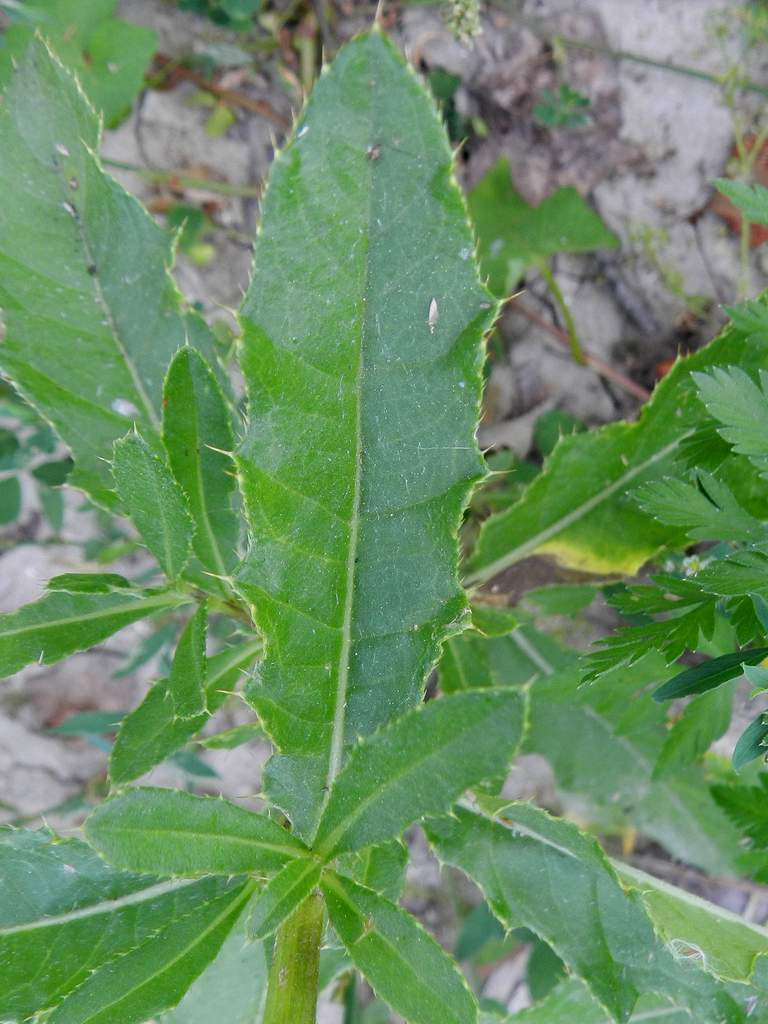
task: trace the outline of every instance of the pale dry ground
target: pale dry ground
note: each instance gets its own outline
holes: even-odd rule
[[[720,72],[729,57],[716,47],[706,19],[725,5],[723,0],[532,0],[486,16],[484,36],[469,50],[451,39],[438,12],[418,7],[404,9],[396,32],[411,57],[463,75],[457,104],[465,114],[480,114],[491,128],[488,139],[472,147],[459,172],[470,185],[502,154],[510,157],[520,189],[533,202],[563,183],[586,190],[625,245],[602,265],[590,257],[559,259],[557,273],[589,350],[651,383],[655,361],[674,354],[686,308],[644,256],[635,236],[645,226],[667,233],[657,258],[681,275],[684,289],[720,301],[733,300],[737,245],[713,215],[704,213],[695,229],[688,219],[707,203],[711,179],[723,171],[733,136],[732,118],[715,87],[700,81],[575,50],[568,52],[565,78],[591,98],[596,124],[586,132],[532,133],[515,111],[529,110],[534,94],[554,81],[536,26],[662,59]],[[153,665],[129,679],[113,680],[114,669],[150,627],[139,623],[95,651],[52,667],[31,667],[6,684],[0,702],[0,797],[8,807],[7,817],[28,816],[35,822],[43,812],[100,781],[106,756],[82,740],[53,737],[45,730],[76,710],[133,707],[153,679]],[[593,424],[635,412],[637,402],[572,362],[550,335],[510,312],[503,324],[509,351],[493,368],[481,443],[506,445],[525,455],[535,420],[546,408],[563,408]],[[261,117],[240,115],[224,138],[211,140],[204,127],[209,111],[192,103],[194,86],[183,85],[170,92],[148,92],[129,122],[105,136],[103,152],[112,158],[161,169],[206,168],[216,178],[247,186],[263,182],[273,153],[273,127]],[[203,192],[190,194],[189,200],[218,199],[217,259],[203,269],[181,257],[177,275],[182,290],[215,317],[228,318],[246,283],[251,258],[247,243],[259,214],[254,200],[226,199]],[[77,546],[17,544],[0,557],[0,610],[9,610],[36,598],[45,579],[59,572],[89,570]],[[161,0],[121,0],[122,16],[159,29],[162,51],[175,55],[237,38]],[[257,743],[232,751],[209,751],[205,756],[221,777],[199,787],[251,802],[257,792],[266,749]],[[407,902],[447,942],[454,926],[438,887],[438,870],[417,834]],[[486,993],[516,1008],[524,1004],[524,957],[499,967],[487,981]],[[292,99],[272,68],[253,74],[246,87],[288,117]],[[519,795],[552,794],[548,771],[539,759],[526,757],[513,776]],[[69,501],[65,535],[75,541],[88,536],[93,524],[75,496]],[[114,172],[130,188],[147,199],[154,191],[137,175]],[[150,781],[170,785],[184,783],[180,771],[163,765]],[[77,818],[52,814],[49,820],[66,831],[77,826]],[[527,299],[549,318],[536,280]],[[364,17],[341,23],[342,35],[364,27]],[[325,1004],[322,1024],[338,1020],[338,1008]],[[719,321],[716,309],[701,334],[711,336]],[[758,257],[755,261],[755,288],[766,282]],[[245,710],[234,707],[226,724],[242,721]],[[29,531],[43,540],[47,531],[32,524]],[[753,72],[759,80],[764,70],[755,58]]]

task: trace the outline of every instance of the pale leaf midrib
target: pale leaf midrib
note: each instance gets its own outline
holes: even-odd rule
[[[696,432],[691,428],[640,463],[632,467],[597,494],[593,495],[559,519],[504,555],[468,574],[464,579],[465,586],[474,586],[483,584],[507,568],[536,551],[540,546],[578,521],[644,471],[676,450],[682,442]]]
[[[158,458],[157,464],[152,466],[151,480],[154,494],[160,512],[159,516],[163,539],[163,546],[168,574],[176,576],[176,568],[173,553],[173,540],[171,528],[168,518],[159,475],[165,468]],[[150,460],[155,457],[148,452]]]
[[[165,596],[138,600],[130,604],[117,605],[108,609],[99,609],[86,613],[59,619],[41,621],[8,630],[0,630],[0,641],[28,633],[40,632],[49,629],[58,628],[83,622],[116,616],[132,611],[138,608],[158,608],[191,602],[191,598],[187,599],[181,595],[175,595],[171,598]]]
[[[200,455],[199,450],[197,456],[194,460],[194,467],[195,481],[202,517],[205,532],[215,567],[219,575],[223,577],[228,575],[227,569],[224,563],[220,547],[210,520],[210,511],[203,483],[202,468],[200,462]],[[195,431],[198,442],[200,436],[196,426]]]
[[[97,303],[107,319],[109,326],[109,333],[121,358],[124,363],[151,426],[159,433],[161,428],[160,418],[148,394],[137,368],[134,364],[121,338],[116,321],[101,284],[100,269],[96,263],[93,251],[80,210],[72,202],[68,189],[68,183],[63,179],[57,160],[54,165],[64,202],[76,212],[72,215],[80,242],[85,253],[87,266],[96,266],[96,271],[92,276]],[[96,155],[88,152],[85,160],[90,160],[97,174],[104,174]]]
[[[617,735],[611,722],[595,708],[591,704],[583,703],[577,707],[611,738],[615,740],[626,751],[630,758],[640,765],[645,773],[650,773],[653,766],[650,759],[625,736]],[[689,819],[689,809],[682,797],[666,781],[651,780],[655,787],[663,789],[671,803],[675,805],[683,818]],[[520,642],[519,630],[510,636],[525,654],[534,661],[538,658],[542,661],[546,660],[539,653],[531,641],[526,638],[524,647]],[[550,665],[544,674],[553,675],[556,670]],[[643,800],[648,796],[647,791],[642,798]]]
[[[172,827],[165,828],[160,826],[151,827],[143,826],[115,825],[101,826],[101,834],[112,836],[137,835],[144,839],[149,837],[186,839],[216,847],[241,846],[251,849],[263,849],[297,859],[304,859],[309,856],[308,851],[296,846],[287,846],[254,837],[239,836],[220,831],[216,832],[208,832]]]
[[[111,914],[126,907],[153,900],[158,897],[196,883],[197,879],[172,879],[112,900],[107,900],[60,914],[43,917],[32,921],[4,928],[0,927],[0,937],[67,924],[75,921],[105,914]]]
[[[316,873],[320,876],[320,869],[316,860],[307,860],[302,872],[269,908],[267,914],[263,914],[258,922],[257,934],[265,936],[270,933],[263,931],[277,917],[279,922],[285,918],[282,909],[287,903],[290,907],[294,901],[293,894],[298,888],[300,891],[307,876]],[[258,908],[258,901],[254,909],[254,914]]]
[[[168,972],[216,929],[227,916],[231,915],[238,903],[242,905],[252,894],[256,886],[255,882],[246,885],[236,898],[227,903],[221,913],[180,950],[173,958],[168,961],[163,962],[157,970],[148,976],[144,977],[129,989],[120,993],[112,1002],[99,1005],[94,1011],[96,1016],[101,1017],[110,1007],[119,1005],[155,980]],[[87,1024],[95,1016],[91,1013],[86,1017],[81,1019],[81,1024]],[[72,995],[76,996],[79,990],[75,989]],[[66,1007],[66,1002],[60,1006]]]
[[[192,419],[192,428],[194,432],[195,441],[194,450],[195,454],[192,460],[193,472],[195,480],[195,485],[205,533],[216,570],[220,576],[228,576],[219,544],[210,520],[210,510],[203,481],[201,448],[202,440],[200,425],[199,409],[189,354],[187,354],[187,369],[192,399],[195,404],[195,413]]]
[[[236,669],[241,672],[259,654],[263,651],[263,645],[261,637],[231,648],[230,657],[223,661],[206,677],[205,684],[206,691],[211,688],[230,672]],[[219,650],[209,661],[218,656],[229,652]]]
[[[411,962],[404,958],[396,944],[376,928],[374,933],[390,951],[394,959],[405,965],[408,974],[414,979],[416,986],[446,1007],[451,1015],[446,1020],[458,1020],[453,1012],[454,1007],[443,1000],[440,992],[424,983],[416,972]],[[337,883],[331,875],[325,879],[327,885],[332,888],[336,893],[351,910],[359,920],[362,916],[356,905],[351,901],[343,887]],[[411,918],[418,930],[428,934],[416,919]],[[393,910],[406,914],[408,912],[392,905]],[[472,995],[467,988],[467,995]],[[366,937],[366,931],[362,937]]]
[[[469,727],[453,733],[446,738],[439,744],[421,752],[419,756],[406,762],[401,761],[401,769],[389,776],[385,784],[381,786],[356,803],[355,807],[325,839],[315,853],[322,859],[332,854],[338,842],[354,825],[373,803],[380,799],[384,793],[400,787],[404,779],[429,761],[440,757],[452,746],[466,741],[467,735],[485,724],[488,717],[498,715],[499,708],[488,708],[486,713]],[[492,688],[485,688],[484,694],[495,692]]]
[[[355,394],[355,470],[349,530],[349,540],[345,573],[345,595],[340,650],[337,669],[337,679],[328,766],[326,777],[324,808],[327,804],[333,784],[341,769],[343,758],[350,665],[357,559],[359,540],[362,485],[362,387],[364,371],[364,347],[368,326],[367,315],[370,263],[370,247],[372,220],[373,170],[374,161],[368,161],[369,166],[366,184],[368,188],[368,231],[366,237],[365,270],[363,281],[361,326]],[[372,93],[369,93],[370,102],[373,103]]]
[[[624,876],[628,885],[641,892],[646,885],[648,889],[656,890],[678,902],[688,904],[695,909],[708,913],[714,918],[722,919],[725,923],[735,925],[754,934],[764,940],[768,950],[768,929],[721,906],[703,898],[688,890],[673,886],[661,879],[650,875],[632,865],[609,857],[611,863],[619,876]]]

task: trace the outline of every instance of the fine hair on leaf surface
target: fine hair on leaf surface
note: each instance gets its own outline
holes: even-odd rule
[[[99,163],[100,121],[88,98],[117,120],[146,57],[147,33],[111,88],[101,72],[110,37],[128,39],[112,3],[56,1],[49,42],[13,33],[13,71],[0,55],[0,188],[1,368],[49,444],[37,483],[78,488],[95,506],[106,538],[85,567],[65,567],[38,599],[0,616],[0,676],[82,654],[143,622],[120,653],[115,682],[141,668],[147,687],[139,701],[69,709],[45,742],[91,743],[103,756],[99,779],[83,788],[72,832],[16,827],[0,831],[0,1019],[63,1024],[315,1024],[319,988],[344,1001],[347,1024],[385,1020],[391,1012],[413,1024],[487,1024],[488,1020],[600,1024],[666,1018],[674,1024],[743,1024],[766,1016],[768,932],[625,862],[640,835],[685,869],[768,879],[765,779],[756,763],[768,742],[764,711],[753,715],[728,764],[710,753],[728,731],[739,677],[759,695],[768,689],[768,434],[768,312],[756,299],[708,347],[676,362],[637,419],[590,430],[559,409],[537,428],[542,467],[470,505],[473,489],[490,475],[477,444],[487,340],[511,283],[560,252],[613,246],[618,240],[574,189],[562,189],[532,209],[513,190],[508,165],[498,164],[471,195],[481,234],[477,245],[441,114],[417,75],[380,27],[349,40],[319,76],[269,172],[236,339],[220,343],[171,278],[175,242]],[[441,862],[472,879],[476,900],[452,956],[409,910],[414,826]],[[487,964],[513,955],[537,1005],[510,1017],[483,998]],[[481,587],[532,554],[586,574],[533,589],[515,606],[506,588]],[[625,622],[584,661],[554,621],[585,615],[604,597]],[[521,790],[520,752],[547,761],[558,817],[507,795]],[[239,27],[258,5],[226,3],[226,17]],[[216,772],[230,760],[248,768],[235,787]],[[0,459],[16,457],[17,439],[0,434]],[[64,7],[77,24],[69,40],[59,29]],[[626,585],[615,577],[633,575],[652,559],[654,571]],[[0,502],[18,514],[13,486]]]

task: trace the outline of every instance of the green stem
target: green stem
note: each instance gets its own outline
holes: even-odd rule
[[[557,281],[549,265],[544,259],[536,263],[538,269],[544,278],[555,301],[563,316],[572,356],[574,361],[582,365],[586,365],[586,359],[580,343],[574,318]]]
[[[739,277],[737,287],[737,296],[740,301],[747,299],[751,292],[751,265],[750,261],[751,223],[742,210],[742,215],[740,227],[739,250]]]
[[[262,1024],[315,1024],[319,969],[319,959],[324,919],[324,903],[320,893],[313,893],[297,909],[279,930],[269,977],[267,1000]]]
[[[174,171],[160,171],[146,168],[136,164],[102,157],[102,162],[105,166],[134,173],[151,182],[175,185],[184,188],[198,189],[227,196],[238,197],[259,198],[263,191],[259,188],[248,186],[242,186],[216,180],[185,175]]]
[[[768,88],[749,79],[740,78],[732,82],[727,82],[727,75],[718,75],[692,67],[649,58],[631,51],[615,50],[608,46],[563,36],[557,36],[555,40],[566,47],[572,47],[606,55],[611,57],[694,78],[722,87],[727,84],[736,91],[753,93],[768,97]]]

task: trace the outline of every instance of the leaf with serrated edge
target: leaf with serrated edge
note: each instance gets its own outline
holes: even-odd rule
[[[226,890],[220,879],[162,881],[112,869],[91,848],[76,840],[63,840],[46,832],[9,831],[0,838],[0,882],[5,896],[0,904],[0,1019],[22,1020],[58,1004],[89,977],[110,970],[109,964],[132,949],[146,946],[157,955],[156,935],[174,922],[188,917]]]
[[[530,690],[529,721],[522,752],[539,754],[548,760],[554,772],[559,790],[567,797],[572,794],[588,812],[593,823],[609,830],[631,826],[662,844],[672,855],[712,873],[732,873],[736,868],[738,834],[715,805],[696,766],[655,780],[651,774],[667,735],[665,710],[642,694],[650,679],[663,678],[668,671],[661,656],[652,651],[630,668],[615,669],[599,686],[581,687],[577,653],[527,625],[505,640],[485,641],[499,648],[490,656],[497,674],[509,685],[521,685],[535,677]]]
[[[338,863],[339,870],[361,884],[379,893],[394,902],[400,899],[404,885],[409,856],[408,846],[400,839],[395,839],[366,849],[342,856]]]
[[[179,1005],[160,1018],[160,1024],[210,1024],[214,1019],[217,1024],[256,1024],[261,1021],[267,990],[267,967],[264,944],[247,941],[245,927],[246,913],[243,912],[222,946],[217,956],[189,989]]]
[[[0,52],[0,92],[11,77],[15,64],[23,55],[35,33],[36,22],[42,17],[41,29],[64,64],[73,71],[96,109],[103,113],[106,126],[111,129],[130,114],[135,98],[145,86],[144,76],[158,47],[158,33],[147,26],[134,24],[112,16],[118,0],[58,0],[54,3],[28,5],[30,18],[12,19],[4,31],[3,46]],[[8,7],[16,7],[21,15],[22,5],[11,3]]]
[[[285,865],[275,877],[254,897],[247,924],[248,937],[252,940],[262,940],[273,934],[315,888],[319,882],[321,873],[321,866],[318,861],[306,859],[294,861]]]
[[[712,787],[712,794],[718,804],[756,848],[764,850],[768,847],[768,802],[765,797],[768,792],[768,775],[761,773],[758,777],[760,784],[755,786],[718,784]]]
[[[163,571],[173,581],[182,574],[189,558],[194,527],[183,492],[164,461],[155,455],[142,437],[134,431],[114,443],[113,474],[121,501],[146,545],[158,561]]]
[[[300,841],[263,814],[257,814],[223,799],[197,796],[179,791],[154,788],[138,788],[109,799],[94,810],[86,822],[85,832],[89,842],[110,863],[123,869],[163,875],[193,876],[207,874],[267,873],[283,867],[288,861],[305,857],[308,853]]]
[[[220,386],[213,372],[202,356],[191,347],[185,347],[178,352],[170,366],[164,385],[163,438],[172,472],[186,494],[196,528],[193,540],[194,551],[204,570],[219,576],[227,576],[238,562],[239,518],[233,509],[233,497],[236,485],[231,463],[234,440],[232,415]]]
[[[171,592],[117,592],[109,594],[70,593],[55,591],[47,594],[38,601],[5,615],[0,615],[0,677],[10,676],[30,663],[52,664],[75,652],[92,647],[132,623],[190,602],[190,598]]]
[[[586,987],[576,978],[563,981],[542,1001],[527,1009],[508,1017],[504,1014],[487,1016],[480,1024],[611,1024],[613,1019],[607,1012],[591,995]],[[691,1024],[691,1016],[687,1008],[670,1005],[669,1001],[658,996],[644,995],[639,999],[634,1012],[628,1019],[628,1024],[639,1024],[652,1021],[661,1024]]]
[[[205,680],[207,667],[206,648],[207,624],[207,608],[204,601],[189,620],[180,638],[173,659],[168,679],[168,687],[176,716],[183,719],[191,719],[206,712],[206,699]]]
[[[407,714],[355,748],[333,787],[317,831],[315,847],[318,856],[325,859],[397,837],[409,824],[426,816],[446,812],[465,790],[506,771],[523,735],[525,719],[525,697],[518,690],[488,690],[450,695]]]
[[[740,736],[734,748],[732,759],[733,767],[738,771],[758,757],[764,757],[768,751],[766,747],[766,740],[768,736],[768,726],[765,721],[766,717],[766,710],[761,710]]]
[[[647,481],[671,474],[682,442],[692,434],[706,416],[696,392],[693,372],[736,362],[749,367],[768,366],[768,343],[763,338],[747,337],[732,325],[700,352],[678,361],[657,387],[636,423],[616,422],[587,433],[563,436],[546,462],[543,470],[517,502],[484,522],[475,552],[469,560],[467,582],[477,585],[534,553],[549,554],[568,567],[599,573],[620,572],[632,575],[664,545],[680,538],[679,528],[662,525],[626,499],[626,494]]]
[[[726,733],[731,720],[734,692],[732,686],[724,686],[699,697],[687,705],[678,719],[672,724],[654,768],[653,777],[657,778],[686,768],[701,758],[715,741]]]
[[[746,455],[764,476],[768,470],[768,444],[765,431],[768,424],[768,376],[761,368],[759,386],[746,371],[742,361],[735,357],[730,362],[740,364],[722,368],[718,367],[709,373],[697,373],[694,378],[698,386],[700,398],[712,416],[719,421],[718,432],[733,448],[734,452]]]
[[[503,811],[505,825],[464,809],[457,809],[456,817],[428,823],[427,834],[439,859],[460,868],[480,886],[499,920],[508,927],[526,926],[544,939],[619,1022],[628,1019],[642,991],[671,996],[688,1007],[697,1021],[739,1021],[743,1018],[736,1002],[711,979],[701,976],[690,977],[685,965],[678,963],[658,938],[638,897],[624,892],[599,845],[568,822],[554,818],[530,804],[512,804]]]
[[[267,789],[305,837],[311,835],[326,792],[340,770],[350,744],[419,702],[442,639],[466,625],[467,603],[456,577],[457,529],[469,492],[484,471],[474,437],[481,383],[482,337],[496,315],[496,303],[478,280],[471,233],[443,126],[424,90],[387,38],[376,30],[349,43],[317,83],[294,134],[273,165],[256,246],[253,278],[241,310],[244,337],[239,357],[247,384],[249,428],[236,462],[253,541],[237,583],[252,604],[265,641],[265,658],[247,694],[284,760],[266,776],[290,781],[279,795]],[[331,130],[338,144],[326,145]]]
[[[51,578],[46,582],[46,589],[50,591],[64,591],[68,593],[109,593],[132,588],[131,582],[121,575],[112,573],[64,573]]]
[[[91,975],[53,1011],[49,1019],[52,1024],[142,1024],[156,1014],[177,1004],[193,982],[216,956],[255,887],[255,882],[234,886],[211,900],[186,917],[173,922],[159,932],[153,945],[136,946],[121,957],[118,969],[106,970]]]
[[[381,998],[412,1024],[474,1024],[477,1018],[477,1005],[458,967],[412,916],[383,897],[349,879],[328,872],[323,876],[322,885],[331,922],[354,963]]]
[[[625,886],[638,892],[657,931],[670,946],[684,955],[690,950],[710,972],[722,979],[746,984],[750,982],[758,959],[768,957],[768,930],[678,887],[669,884],[629,865],[614,861],[613,866]]]
[[[113,443],[136,423],[150,442],[160,429],[162,380],[173,355],[188,337],[203,340],[195,322],[180,312],[178,292],[168,272],[172,256],[170,236],[155,224],[142,205],[103,172],[96,154],[99,148],[98,119],[71,76],[38,40],[33,42],[10,82],[0,109],[0,240],[0,302],[7,334],[0,349],[0,367],[26,398],[50,421],[73,453],[76,467],[69,481],[109,508],[116,504],[109,463]]]
[[[123,719],[110,758],[110,779],[114,785],[121,785],[138,778],[159,764],[189,741],[209,720],[209,715],[220,709],[230,692],[235,690],[242,674],[249,669],[262,649],[259,639],[228,648],[209,659],[206,683],[206,704],[209,712],[190,719],[180,719],[175,716],[167,679],[161,679],[152,687],[140,705]]]

